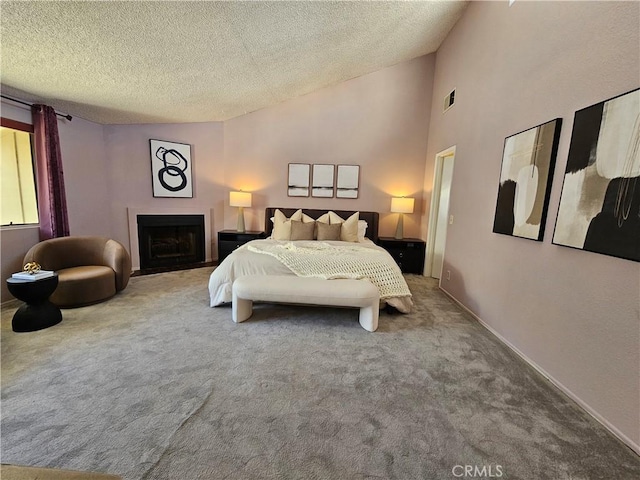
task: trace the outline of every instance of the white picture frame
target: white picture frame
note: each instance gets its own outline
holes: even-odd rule
[[[337,165],[337,172],[336,198],[357,199],[359,194],[359,177],[360,165]]]
[[[315,197],[332,198],[334,194],[335,165],[323,164],[314,164],[312,170],[312,196]]]
[[[310,164],[289,163],[288,168],[288,186],[287,195],[291,197],[309,197],[310,177]]]

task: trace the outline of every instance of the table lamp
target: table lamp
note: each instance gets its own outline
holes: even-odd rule
[[[391,212],[399,214],[395,236],[396,239],[403,239],[403,214],[408,213],[413,213],[414,209],[414,198],[402,197],[392,197],[391,204]]]
[[[241,233],[245,233],[244,212],[244,207],[251,207],[251,201],[252,197],[251,193],[247,192],[237,191],[232,191],[229,195],[229,203],[231,207],[239,207],[237,225],[237,231]]]

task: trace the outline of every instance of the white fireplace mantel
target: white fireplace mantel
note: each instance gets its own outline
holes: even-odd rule
[[[160,207],[156,208],[150,207],[127,207],[128,216],[129,234],[130,252],[133,270],[140,270],[140,261],[137,216],[140,215],[204,215],[205,243],[205,262],[212,262],[212,246],[213,240],[211,232],[211,221],[212,209],[192,208],[172,208]]]

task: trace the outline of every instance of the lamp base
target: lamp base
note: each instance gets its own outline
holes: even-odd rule
[[[243,207],[239,207],[238,217],[237,224],[237,232],[241,233],[245,233],[244,211]]]
[[[398,216],[399,215],[398,219],[397,226],[394,238],[399,240],[403,239],[403,214],[399,212]]]

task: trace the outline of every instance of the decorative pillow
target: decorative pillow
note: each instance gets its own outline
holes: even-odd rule
[[[273,229],[271,238],[275,240],[291,240],[291,220],[302,221],[302,210],[297,210],[289,219],[278,209],[275,210],[273,224]]]
[[[350,216],[348,219],[344,220],[334,212],[330,210],[329,215],[331,225],[332,224],[342,224],[342,227],[340,236],[340,240],[350,242],[358,242],[358,231],[359,211]]]
[[[322,215],[315,221],[323,223],[330,224],[330,222],[329,213],[326,213]]]
[[[358,242],[364,242],[365,240],[366,231],[368,227],[368,223],[367,222],[363,220],[359,220],[358,223]]]
[[[316,221],[311,217],[303,213],[302,214],[302,221],[305,223],[312,223]]]
[[[332,224],[321,222],[316,222],[317,232],[317,240],[321,241],[328,240],[341,240],[342,223]]]
[[[291,220],[291,229],[290,240],[314,240],[315,225],[314,221],[310,222],[306,222]]]

